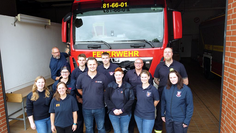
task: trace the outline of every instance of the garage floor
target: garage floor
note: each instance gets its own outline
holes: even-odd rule
[[[221,82],[221,78],[217,77],[213,79],[209,80],[205,79],[201,69],[196,62],[188,61],[190,60],[186,60],[183,62],[187,70],[187,71],[189,78],[189,86],[192,90],[194,103],[194,111],[193,115],[188,131],[188,133],[218,133],[219,127],[220,104]],[[19,121],[10,126],[10,132],[13,133],[37,133],[31,129],[30,130],[29,123],[27,126],[28,128],[25,132],[23,128],[23,121]]]

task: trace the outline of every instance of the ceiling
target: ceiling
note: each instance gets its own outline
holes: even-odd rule
[[[66,15],[70,11],[73,1],[74,0],[16,0],[17,9],[17,13],[19,13],[36,16],[45,18],[49,18],[53,22],[61,23],[61,20],[65,14]],[[173,8],[171,9],[176,9],[183,12],[187,11],[206,10],[220,10],[224,11],[225,9],[226,0],[167,0],[168,7]]]

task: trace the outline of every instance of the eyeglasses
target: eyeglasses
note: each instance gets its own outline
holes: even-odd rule
[[[141,62],[135,62],[135,64],[144,64]]]
[[[70,73],[68,72],[60,72],[64,74]]]

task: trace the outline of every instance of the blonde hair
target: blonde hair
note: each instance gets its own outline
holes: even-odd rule
[[[50,95],[49,89],[45,86],[46,85],[46,81],[44,77],[43,76],[40,76],[36,77],[34,84],[32,88],[32,94],[31,99],[32,101],[36,101],[39,97],[39,94],[38,94],[36,82],[40,79],[43,79],[45,83],[44,88],[45,92],[45,98],[48,98]]]

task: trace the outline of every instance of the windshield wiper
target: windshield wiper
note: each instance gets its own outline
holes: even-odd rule
[[[101,40],[102,41],[79,41],[82,42],[93,42],[102,43],[106,45],[109,49],[113,49],[112,48],[109,43],[106,42]]]
[[[142,40],[117,40],[114,42],[128,42],[137,41],[144,42],[148,44],[153,48],[154,48],[154,45],[150,42],[144,39]]]

